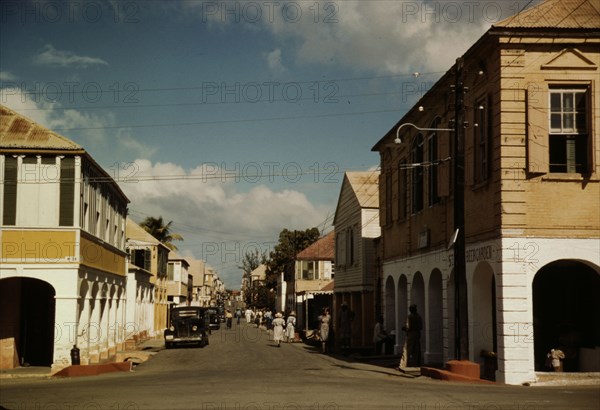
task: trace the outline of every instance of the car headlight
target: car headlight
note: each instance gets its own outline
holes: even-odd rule
[[[198,328],[195,324],[193,327],[192,325],[192,330],[195,331],[199,330],[198,329]]]
[[[169,330],[171,331],[175,331],[175,330],[174,326],[170,326]]]

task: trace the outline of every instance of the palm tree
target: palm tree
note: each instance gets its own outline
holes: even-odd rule
[[[170,232],[170,228],[172,224],[172,220],[165,224],[161,215],[158,218],[148,217],[142,222],[141,226],[148,232],[166,246],[173,251],[177,251],[178,248],[171,242],[175,240],[179,241],[183,241],[183,237],[179,234]]]

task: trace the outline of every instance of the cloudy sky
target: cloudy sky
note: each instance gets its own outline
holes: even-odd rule
[[[159,1],[0,1],[0,102],[81,144],[118,181],[130,199],[130,216],[138,222],[147,216],[163,216],[186,240],[178,244],[181,254],[208,260],[230,288],[239,288],[241,259],[247,251],[271,249],[283,228],[302,229],[317,226],[324,232],[330,232],[340,187],[344,172],[374,170],[380,159],[370,149],[458,58],[494,23],[538,2],[534,0],[429,1],[355,0],[319,1]]]

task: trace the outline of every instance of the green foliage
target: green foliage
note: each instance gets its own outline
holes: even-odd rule
[[[244,256],[242,260],[242,266],[238,266],[243,272],[243,278],[247,279],[243,283],[245,284],[244,293],[244,302],[248,305],[255,305],[255,301],[252,300],[253,296],[253,292],[250,288],[250,275],[252,271],[253,271],[261,265],[266,265],[268,261],[267,251],[260,253],[258,249],[253,252],[247,252]]]
[[[140,225],[149,233],[170,249],[176,251],[178,248],[171,242],[175,240],[179,241],[183,241],[183,237],[179,234],[171,232],[170,228],[172,224],[172,220],[165,224],[161,215],[157,218],[153,217],[147,217]]]
[[[270,255],[270,259],[267,264],[266,277],[267,287],[275,287],[277,282],[278,275],[283,271],[287,281],[294,273],[294,264],[296,255],[318,240],[320,236],[320,231],[315,226],[304,231],[283,229],[279,235],[279,242],[274,248]]]

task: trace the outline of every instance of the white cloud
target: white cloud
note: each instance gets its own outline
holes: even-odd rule
[[[124,183],[123,188],[131,201],[131,207],[147,214],[152,213],[163,215],[166,219],[176,221],[187,226],[201,226],[210,230],[227,234],[229,238],[263,237],[270,234],[276,239],[278,233],[284,227],[303,229],[317,224],[322,221],[322,211],[313,206],[303,193],[290,189],[275,191],[263,184],[257,184],[244,192],[234,179],[223,178],[230,173],[217,167],[204,164],[190,170],[186,170],[177,164],[155,162],[143,159],[135,161],[137,170],[132,178],[138,182]]]
[[[476,2],[451,2],[444,0],[386,1],[347,0],[335,2],[254,3],[251,9],[238,0],[225,0],[202,7],[189,7],[203,23],[210,22],[212,27],[230,27],[234,22],[248,29],[260,28],[270,31],[281,48],[285,47],[290,57],[295,56],[296,64],[320,64],[341,65],[357,69],[389,74],[407,74],[416,70],[445,71],[494,23],[510,16],[532,1],[526,0],[517,0],[513,2],[499,2],[495,0],[483,0]],[[269,54],[269,67],[276,63],[277,49]],[[257,10],[261,17],[256,20]]]
[[[173,221],[172,230],[183,235],[184,242],[175,242],[181,255],[207,260],[214,267],[229,286],[238,287],[241,276],[239,268],[247,251],[270,251],[275,244],[282,229],[306,229],[323,223],[327,209],[316,208],[303,193],[292,189],[275,190],[264,184],[247,185],[223,177],[232,173],[212,165],[204,164],[188,171],[178,164],[136,160],[131,182],[124,182],[120,185],[131,202],[129,207],[131,217],[139,222],[147,216],[161,216],[167,221]]]
[[[105,127],[113,127],[116,123],[116,116],[110,111],[99,112],[85,110],[69,109],[62,108],[61,103],[53,103],[38,95],[25,92],[19,88],[13,87],[0,88],[0,103],[15,111],[48,128],[75,141],[93,155],[100,151],[107,151],[113,153],[110,157],[117,161],[121,160],[115,155],[119,154],[123,158],[150,158],[156,153],[156,148],[140,142],[131,135],[128,129],[120,130],[115,134],[107,131]]]
[[[18,77],[12,73],[11,73],[7,71],[0,71],[0,81],[14,81],[18,79]]]
[[[276,74],[280,74],[285,73],[286,69],[282,62],[282,54],[281,49],[276,49],[266,54],[266,57],[268,66],[272,73]]]
[[[45,66],[65,68],[86,68],[90,66],[94,66],[103,65],[108,66],[107,62],[99,58],[84,56],[80,56],[73,53],[73,52],[55,49],[51,44],[46,44],[40,53],[34,57],[34,62],[39,65]]]

